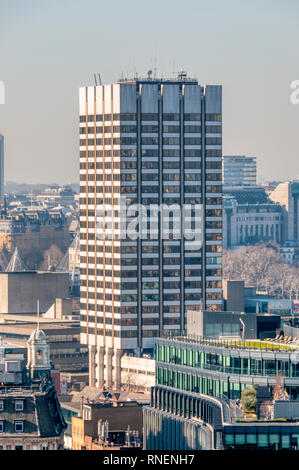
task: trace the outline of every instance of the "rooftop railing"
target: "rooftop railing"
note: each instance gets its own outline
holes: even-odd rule
[[[203,337],[183,332],[177,332],[167,331],[162,334],[161,339],[176,341],[186,343],[191,343],[206,346],[212,346],[220,348],[226,348],[247,350],[274,351],[290,351],[299,350],[299,341],[293,342],[292,343],[276,342],[272,339],[267,340],[235,339],[213,338]]]

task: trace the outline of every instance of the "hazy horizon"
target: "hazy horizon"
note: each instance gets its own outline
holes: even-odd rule
[[[298,160],[298,142],[299,106],[290,103],[291,82],[299,78],[296,56],[299,31],[299,3],[295,0],[254,0],[248,3],[235,0],[188,0],[183,4],[176,0],[152,1],[149,5],[135,0],[124,2],[117,0],[112,4],[98,0],[12,0],[1,0],[0,15],[0,79],[6,86],[6,103],[0,106],[0,132],[5,138],[5,181],[34,184],[55,182],[63,184],[78,182],[79,175],[78,88],[94,84],[93,73],[100,73],[103,84],[116,82],[121,75],[133,75],[135,71],[144,76],[157,65],[157,76],[171,76],[182,67],[191,76],[196,76],[200,84],[221,84],[223,88],[223,154],[257,156],[258,176],[270,180],[294,179],[299,175]]]

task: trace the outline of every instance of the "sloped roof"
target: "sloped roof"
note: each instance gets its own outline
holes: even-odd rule
[[[24,438],[37,437],[58,437],[66,426],[57,397],[53,383],[50,383],[43,391],[31,389],[14,388],[13,390],[2,393],[1,398],[5,400],[5,411],[0,412],[0,419],[5,421],[5,426],[4,433],[0,433],[2,437],[20,437]],[[15,432],[14,427],[14,420],[24,420],[24,430],[21,435]],[[21,412],[15,412],[14,402],[16,398],[24,400],[24,410]]]
[[[223,187],[223,196],[231,196],[235,198],[238,204],[269,204],[273,203],[269,198],[264,188],[260,187]]]
[[[100,403],[104,401],[114,402],[119,401],[117,402],[126,401],[149,402],[149,394],[138,393],[123,391],[103,391],[96,387],[86,386],[83,390],[73,395],[72,399],[72,403],[81,402],[83,398],[95,403]]]

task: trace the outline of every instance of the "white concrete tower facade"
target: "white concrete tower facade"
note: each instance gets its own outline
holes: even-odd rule
[[[222,142],[222,86],[200,86],[197,82],[184,76],[172,81],[152,79],[124,81],[111,85],[86,87],[80,88],[80,216],[81,342],[90,346],[90,385],[120,388],[120,358],[124,351],[137,355],[153,350],[155,338],[161,336],[165,330],[185,330],[187,308],[201,304],[207,309],[222,310],[222,197],[221,174]],[[121,230],[123,219],[120,200],[126,196],[126,205],[141,204],[148,213],[151,205],[202,206],[203,221],[202,246],[197,250],[191,250],[184,237],[164,239],[160,217],[157,224],[155,237],[123,238]],[[105,233],[106,237],[99,237],[99,226]]]

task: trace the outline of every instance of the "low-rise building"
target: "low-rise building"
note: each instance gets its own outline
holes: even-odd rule
[[[69,295],[69,281],[68,274],[64,273],[60,273],[43,271],[18,271],[0,272],[0,314],[31,314],[37,312],[37,305],[39,300],[39,305],[40,313],[44,313],[50,308],[57,298],[67,298]]]
[[[122,390],[135,391],[150,392],[151,387],[155,385],[155,360],[151,357],[140,357],[131,356],[124,354],[121,359],[121,386]]]
[[[88,348],[80,343],[80,324],[79,320],[68,319],[63,317],[59,318],[40,318],[40,323],[49,343],[50,353],[50,359],[54,370],[60,372],[67,372],[88,373]],[[0,335],[9,342],[13,342],[25,348],[26,344],[36,326],[37,317],[34,315],[0,315]]]
[[[0,219],[0,250],[3,250],[9,254],[13,253],[17,246],[20,253],[26,264],[29,269],[36,269],[37,265],[41,262],[43,253],[53,245],[57,247],[64,253],[69,245],[69,238],[68,223],[61,209],[46,210],[41,207],[32,207],[22,207],[9,210],[5,207],[1,210]]]
[[[63,439],[63,433],[66,426],[61,411],[53,381],[51,377],[51,366],[49,356],[49,348],[45,334],[39,327],[32,333],[27,344],[27,353],[25,348],[16,345],[1,343],[0,348],[0,365],[2,372],[0,378],[0,449],[5,450],[59,450],[64,448]]]
[[[120,449],[124,448],[137,447],[141,448],[143,431],[142,408],[145,404],[149,404],[149,394],[126,392],[116,392],[102,391],[94,387],[85,387],[80,393],[74,393],[70,401],[70,396],[64,397],[60,397],[60,401],[63,414],[68,425],[67,432],[69,438],[71,431],[72,450],[91,450]]]
[[[277,314],[283,316],[287,316],[292,314],[293,303],[292,299],[283,299],[262,293],[257,291],[256,287],[245,287],[245,294],[244,298],[245,304],[245,312],[252,313],[264,313]]]

